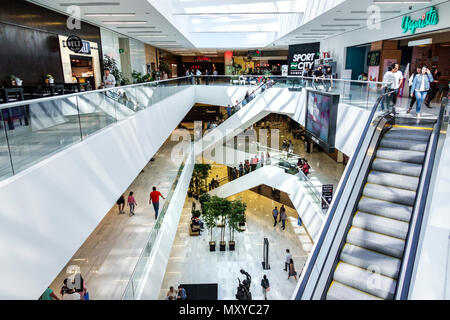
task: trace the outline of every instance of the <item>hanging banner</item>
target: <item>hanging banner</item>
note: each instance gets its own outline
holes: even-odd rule
[[[320,58],[320,41],[315,43],[302,44],[294,45],[290,45],[288,55],[288,74],[291,75],[301,76],[305,68],[314,69],[314,64],[315,60]]]

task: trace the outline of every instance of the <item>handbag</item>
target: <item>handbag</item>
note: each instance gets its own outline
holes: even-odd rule
[[[270,292],[270,287],[267,287],[266,290],[266,292]]]

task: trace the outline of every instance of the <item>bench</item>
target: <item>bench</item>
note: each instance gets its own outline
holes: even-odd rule
[[[200,226],[194,225],[193,228],[191,226],[193,225],[189,225],[189,232],[190,236],[199,236],[200,234]]]

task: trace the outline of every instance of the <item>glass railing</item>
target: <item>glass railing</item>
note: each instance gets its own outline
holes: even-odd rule
[[[282,151],[268,147],[256,142],[250,144],[244,143],[244,145],[235,140],[234,149],[237,150],[242,151],[249,155],[258,155],[259,159],[262,152],[264,155],[264,161],[261,159],[256,163],[252,170],[251,159],[245,159],[242,163],[244,167],[242,172],[242,176],[266,165],[270,165],[278,167],[282,169],[287,173],[291,174],[297,177],[300,182],[302,189],[310,200],[315,206],[318,211],[323,213],[322,206],[324,204],[329,207],[328,201],[323,197],[318,187],[314,185],[304,172],[297,166],[299,160],[304,161],[305,159],[298,155],[284,151]],[[223,185],[235,179],[240,177],[239,167],[236,167],[237,171],[236,176],[231,175],[227,177],[220,178],[215,187]],[[245,169],[245,162],[248,160],[249,166]],[[267,152],[269,153],[270,157],[266,156]]]
[[[178,171],[175,179],[166,197],[165,202],[150,233],[145,245],[136,264],[122,297],[122,300],[136,300],[138,296],[139,291],[142,287],[147,269],[147,264],[149,260],[158,235],[160,231],[165,217],[182,173],[187,163],[192,154],[193,146],[192,143],[189,149],[190,153],[185,157]]]
[[[132,116],[138,111],[152,107],[156,103],[186,88],[186,77],[132,85],[37,99],[18,101],[0,105],[0,121],[0,179],[10,177],[22,171],[36,163],[78,142],[112,124]]]
[[[264,78],[267,88],[288,88],[292,90],[299,91],[304,88],[308,88],[324,92],[339,94],[341,103],[368,109],[370,110],[375,103],[378,97],[384,93],[386,83],[381,82],[323,78],[295,76],[275,76],[247,75],[213,76],[193,76],[192,84],[207,85],[227,85],[250,86],[260,85]]]

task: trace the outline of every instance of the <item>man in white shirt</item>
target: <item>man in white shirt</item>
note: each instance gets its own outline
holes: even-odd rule
[[[105,69],[104,72],[105,73],[103,77],[103,86],[106,88],[114,88],[116,83],[116,80],[113,74],[111,74],[109,69]]]
[[[290,249],[286,249],[286,253],[285,266],[284,271],[288,271],[289,263],[290,265],[290,260],[292,259],[292,255],[289,250]]]
[[[399,88],[400,88],[403,82],[403,75],[401,71],[399,69],[399,64],[395,63],[393,66],[392,72],[395,78],[395,88],[394,86],[395,92],[393,96],[393,103],[394,107],[396,105]]]

